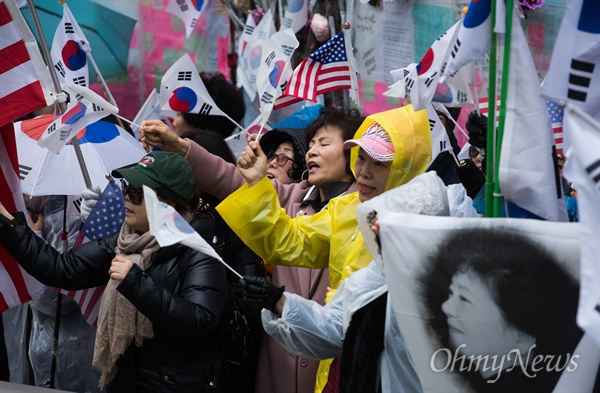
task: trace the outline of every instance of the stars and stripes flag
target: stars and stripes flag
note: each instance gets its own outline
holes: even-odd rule
[[[39,51],[36,40],[26,23],[14,0],[0,0],[0,109],[0,126],[38,109],[51,105],[55,102],[51,78]]]
[[[600,3],[596,0],[573,0],[568,2],[554,48],[549,68],[543,85],[542,92],[545,96],[553,101],[562,102],[569,102],[579,106],[598,121],[600,121],[600,25],[596,17],[600,14]]]
[[[8,211],[25,211],[25,207],[18,172],[18,159],[15,136],[12,124],[10,123],[0,127],[0,201]],[[20,268],[16,261],[0,245],[0,313],[11,307],[28,302],[43,291],[44,286]]]
[[[87,57],[87,52],[91,50],[89,42],[72,14],[66,2],[63,5],[63,16],[56,30],[52,44],[51,53],[54,68],[61,85],[62,90],[69,92],[68,85],[72,83],[78,85],[87,87],[89,84],[89,77]]]
[[[563,154],[563,117],[564,109],[561,105],[557,103],[552,101],[546,100],[546,103],[551,122],[555,145],[557,154]]]
[[[348,29],[343,29],[339,33],[301,62],[299,66],[295,69],[282,96],[275,101],[274,110],[304,100],[309,100],[315,102],[317,95],[340,89],[358,89],[355,67],[355,61],[352,50]]]
[[[111,178],[108,184],[99,198],[94,208],[83,225],[75,242],[74,247],[89,241],[104,238],[119,232],[123,224],[124,218],[124,198],[121,189],[115,180]],[[77,302],[86,321],[92,326],[96,326],[98,315],[100,302],[105,286],[98,286],[98,287],[75,291],[71,291],[61,290],[62,293],[72,298]]]
[[[185,26],[186,38],[190,36],[201,14],[206,8],[210,0],[170,0],[169,4],[167,5],[166,12],[170,13],[179,18]]]

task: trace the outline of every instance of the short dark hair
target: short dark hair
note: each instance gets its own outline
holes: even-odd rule
[[[320,128],[328,126],[334,126],[339,127],[342,131],[342,137],[344,141],[352,139],[360,126],[366,118],[358,109],[349,109],[333,107],[325,107],[321,109],[318,117],[306,127],[306,138],[307,146]],[[345,149],[344,153],[346,160],[346,173],[350,175],[354,180],[354,175],[350,167],[350,149]]]
[[[220,109],[238,123],[241,123],[246,109],[242,90],[236,88],[222,73],[208,73],[202,72],[200,75],[206,87],[208,92]],[[230,136],[237,126],[224,116],[205,115],[190,113],[182,113],[183,118],[187,124],[196,129],[209,129],[215,131],[223,138]]]
[[[516,328],[536,339],[536,352],[545,355],[557,355],[571,353],[575,348],[582,334],[576,323],[576,317],[579,294],[579,287],[575,280],[563,269],[553,255],[521,233],[501,228],[470,228],[456,230],[445,239],[430,258],[425,272],[420,278],[423,299],[428,310],[431,326],[444,347],[449,348],[449,338],[447,318],[441,306],[449,297],[452,279],[455,274],[463,272],[471,272],[478,276],[487,287],[506,320]]]

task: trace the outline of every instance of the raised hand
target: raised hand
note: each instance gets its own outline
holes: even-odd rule
[[[133,265],[133,262],[127,259],[120,255],[117,255],[113,260],[110,267],[109,272],[110,278],[114,280],[121,281],[123,280]]]
[[[251,140],[243,151],[237,161],[237,165],[240,172],[245,179],[249,186],[256,184],[266,176],[267,166],[267,158],[261,148],[259,143],[255,140]]]
[[[189,148],[189,142],[186,140],[181,138],[166,125],[166,124],[159,120],[146,120],[142,122],[140,130],[141,144],[152,147],[158,147],[166,151],[178,153],[185,156]]]

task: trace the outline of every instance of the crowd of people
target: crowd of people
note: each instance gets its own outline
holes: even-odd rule
[[[432,160],[431,131],[427,114],[408,105],[366,116],[355,109],[326,107],[304,128],[275,128],[260,136],[248,135],[248,145],[236,159],[224,141],[236,128],[226,117],[179,113],[172,129],[161,120],[145,120],[140,126],[140,141],[148,153],[138,163],[112,171],[113,178],[120,179],[125,203],[125,221],[117,234],[73,247],[62,253],[53,231],[58,226],[50,211],[8,212],[0,203],[0,243],[27,272],[51,288],[75,290],[105,285],[96,331],[77,314],[62,321],[61,328],[76,338],[80,348],[64,344],[64,350],[82,354],[75,363],[58,354],[57,388],[76,391],[141,392],[392,392],[417,392],[423,390],[397,322],[390,315],[385,276],[359,228],[356,211],[358,205],[388,197],[397,210],[418,214],[451,215],[446,189],[458,184],[464,200],[479,196],[485,180],[485,117],[472,113],[466,127],[472,135],[469,163],[455,159],[460,150],[453,132],[458,110],[438,111],[453,147]],[[49,373],[24,352],[42,338],[32,334],[45,309],[35,303],[3,315],[5,337],[18,338],[7,342],[11,381],[48,386]],[[153,188],[159,200],[173,207],[244,279],[240,280],[214,258],[180,244],[161,248],[151,232],[142,186]],[[476,275],[480,286],[501,285],[481,258],[470,261],[457,260],[446,265],[431,261],[431,269],[447,272],[444,283],[427,283],[433,319],[449,320],[454,313],[461,278]],[[243,96],[222,74],[200,74],[219,107],[237,122],[244,116]],[[234,301],[246,327],[240,356],[234,359],[228,351],[227,324],[240,322],[226,311]],[[547,332],[529,331],[527,327],[515,327],[516,334],[551,345]],[[89,213],[100,193],[86,189],[83,204]],[[457,345],[452,336],[441,331],[439,340],[450,348]],[[40,300],[51,303],[61,296],[51,289]],[[565,347],[547,349],[552,355],[572,350],[572,340]],[[551,392],[555,379],[539,385]],[[75,309],[65,297],[65,314]],[[375,219],[372,229],[378,240],[379,228]],[[542,319],[549,310],[537,308]],[[440,261],[453,254],[445,249]],[[81,226],[78,216],[72,234]],[[32,325],[26,314],[34,312]],[[575,283],[568,293],[577,294]]]

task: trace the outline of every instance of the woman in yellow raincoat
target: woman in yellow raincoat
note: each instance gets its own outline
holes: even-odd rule
[[[354,139],[359,139],[367,132],[371,132],[378,126],[384,130],[393,146],[393,159],[389,161],[375,161],[356,145],[351,151],[351,167],[357,180],[360,191],[332,199],[327,209],[312,216],[289,217],[280,205],[276,191],[266,176],[266,158],[256,143],[251,143],[238,161],[238,167],[248,182],[222,202],[217,209],[226,222],[255,253],[274,264],[313,268],[329,268],[330,287],[336,289],[342,281],[353,272],[366,266],[372,259],[359,230],[356,215],[357,205],[385,191],[400,186],[425,171],[430,162],[432,148],[428,118],[425,110],[414,112],[412,105],[368,116],[356,133]],[[320,393],[327,383],[330,361],[321,361],[318,373],[315,391]],[[384,188],[374,187],[373,180],[388,172]],[[327,302],[335,292],[329,291]]]

